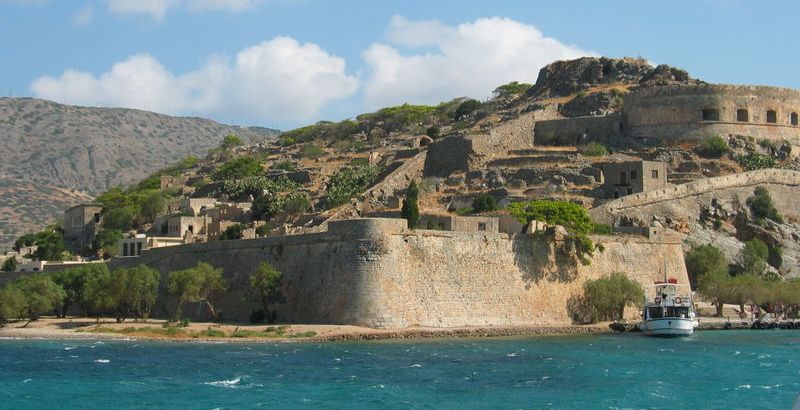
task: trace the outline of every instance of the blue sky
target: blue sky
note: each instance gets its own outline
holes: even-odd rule
[[[495,86],[510,80],[533,82],[540,67],[551,61],[583,55],[638,56],[687,69],[692,75],[710,82],[764,84],[800,88],[796,44],[800,29],[795,20],[800,13],[800,1],[691,0],[663,2],[623,1],[554,1],[281,0],[0,0],[0,44],[5,64],[0,64],[0,95],[41,97],[71,104],[141,108],[174,115],[195,115],[235,124],[291,128],[324,119],[339,120],[383,106],[404,103],[435,103],[459,96],[487,98]]]

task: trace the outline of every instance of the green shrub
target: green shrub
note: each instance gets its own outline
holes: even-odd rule
[[[296,170],[296,165],[293,161],[285,160],[287,161],[282,161],[275,164],[274,164],[272,168],[286,171],[291,172]]]
[[[225,332],[219,329],[214,329],[210,327],[207,328],[207,329],[199,332],[198,335],[200,336],[212,338],[217,338],[226,337],[227,335]]]
[[[314,159],[319,158],[325,154],[325,151],[320,147],[312,144],[308,144],[303,147],[303,151],[302,153],[304,157],[310,159]]]
[[[727,154],[730,150],[726,141],[722,138],[718,136],[712,136],[706,140],[700,145],[699,149],[699,153],[703,156],[707,158],[719,158]]]
[[[497,200],[492,196],[487,193],[479,193],[473,200],[472,204],[472,208],[475,213],[478,213],[490,211],[494,211],[498,209]]]
[[[265,223],[263,224],[258,226],[255,230],[255,234],[259,237],[265,237],[269,235],[270,231],[272,228],[270,224],[269,223]]]
[[[777,223],[783,223],[783,219],[773,204],[772,199],[767,189],[763,187],[757,187],[754,191],[754,195],[746,200],[747,205],[749,206],[753,215],[754,219],[757,223],[761,223],[765,219],[769,219]]]
[[[746,170],[750,171],[771,168],[775,168],[777,164],[774,158],[765,155],[754,153],[750,154],[736,157],[736,162]]]
[[[290,194],[284,199],[284,203],[282,209],[286,212],[293,215],[299,215],[304,213],[308,211],[311,207],[310,201],[306,195],[301,193],[296,192]]]
[[[349,202],[354,197],[365,190],[375,179],[378,175],[379,169],[373,166],[357,167],[344,168],[334,173],[328,182],[326,189],[326,202],[328,210],[334,208]]]
[[[243,139],[234,134],[230,134],[225,136],[221,145],[222,149],[229,149],[238,146],[244,145]]]
[[[296,188],[297,184],[284,176],[276,179],[271,179],[261,176],[230,180],[224,181],[219,193],[227,195],[231,198],[243,198],[251,194],[255,198],[261,195],[264,191],[275,194],[292,190]]]
[[[465,216],[470,215],[474,213],[474,209],[471,207],[463,207],[455,210],[455,213],[460,216]]]
[[[595,225],[585,208],[580,205],[570,202],[562,201],[536,200],[536,201],[512,203],[508,207],[509,213],[525,225],[533,220],[545,222],[550,225],[562,225],[570,235],[570,242],[574,248],[576,258],[583,264],[588,266],[591,262],[589,258],[594,253],[594,245],[588,235],[594,229]]]
[[[624,274],[620,272],[616,272],[597,280],[589,280],[584,285],[584,294],[588,305],[592,311],[592,317],[595,322],[600,319],[613,320],[617,320],[623,318],[624,308],[629,305],[641,306],[644,296],[643,290],[637,282],[630,279]]]
[[[243,231],[247,228],[242,224],[235,224],[226,228],[220,235],[218,239],[221,240],[235,240],[242,239],[243,235]]]
[[[591,157],[595,157],[604,156],[608,155],[609,153],[608,149],[603,145],[597,142],[591,142],[587,144],[579,147],[578,148],[579,152],[583,155]]]
[[[2,269],[0,269],[4,272],[12,272],[16,271],[17,267],[17,261],[15,256],[12,256],[4,261],[2,265]]]
[[[350,165],[356,167],[365,167],[370,165],[369,162],[369,158],[363,158],[359,157],[361,158],[352,158]]]
[[[441,130],[439,126],[438,125],[434,125],[426,129],[426,135],[434,140],[439,138]]]
[[[524,94],[533,86],[527,83],[521,83],[514,81],[509,83],[502,85],[496,88],[493,93],[496,98],[501,98]]]
[[[481,107],[481,103],[476,100],[472,99],[468,99],[460,104],[456,110],[454,114],[454,119],[459,120],[469,116],[471,114],[476,111]]]
[[[225,163],[216,170],[213,175],[213,179],[219,181],[223,180],[238,179],[257,175],[261,173],[262,169],[260,162],[252,157],[243,157],[234,159]]]

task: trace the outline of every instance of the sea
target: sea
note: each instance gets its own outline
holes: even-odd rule
[[[800,393],[800,332],[783,330],[759,331],[701,331],[688,338],[660,339],[634,334],[575,335],[516,338],[465,338],[394,340],[358,342],[237,343],[233,342],[164,342],[133,340],[0,340],[0,409],[238,409],[261,408],[277,409],[310,408],[337,409],[733,409],[792,409]]]

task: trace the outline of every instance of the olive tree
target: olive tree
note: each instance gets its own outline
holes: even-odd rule
[[[208,308],[209,312],[212,317],[216,318],[217,314],[210,300],[213,294],[226,291],[226,286],[222,274],[224,270],[215,268],[211,265],[204,262],[199,262],[195,267],[183,270],[170,272],[168,277],[167,284],[168,292],[176,297],[176,304],[174,312],[174,319],[180,319],[182,305],[187,302],[204,302]]]
[[[252,291],[261,306],[264,317],[271,323],[275,320],[276,316],[274,311],[270,313],[269,306],[270,304],[283,302],[285,300],[280,288],[283,276],[283,274],[267,262],[262,262],[250,277],[250,283]]]

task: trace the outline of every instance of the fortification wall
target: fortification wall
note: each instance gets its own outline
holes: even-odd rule
[[[677,218],[686,217],[697,218],[702,208],[709,205],[714,198],[737,201],[744,205],[747,198],[753,195],[755,187],[764,185],[770,192],[775,206],[781,214],[790,218],[800,217],[800,210],[797,206],[797,199],[800,192],[800,172],[787,170],[767,169],[705,179],[662,189],[625,196],[590,210],[590,214],[597,222],[612,223],[621,215],[645,220],[654,215],[669,215]]]
[[[245,300],[248,278],[261,261],[268,261],[284,273],[285,303],[276,306],[280,320],[286,322],[348,324],[385,328],[416,326],[450,327],[454,326],[534,324],[571,324],[576,298],[581,294],[584,281],[620,270],[646,285],[655,280],[666,262],[670,274],[687,283],[680,241],[674,238],[649,238],[641,236],[600,237],[594,239],[604,245],[606,251],[596,254],[590,266],[579,266],[559,250],[559,243],[522,235],[406,230],[404,220],[388,219],[331,221],[327,233],[196,244],[145,251],[140,258],[115,258],[111,268],[144,263],[164,273],[193,266],[201,260],[223,268],[230,288],[218,305],[223,319],[245,321],[256,306]],[[203,310],[199,307],[186,313],[202,318]],[[166,300],[163,306],[172,306],[172,301]]]
[[[697,86],[679,85],[647,88],[634,91],[625,95],[624,110],[624,132],[627,137],[650,139],[700,139],[714,135],[748,135],[777,140],[785,139],[795,143],[800,142],[800,128],[797,123],[797,115],[800,111],[800,91],[778,87],[706,84]],[[775,111],[775,123],[768,122],[766,113],[770,110]],[[747,117],[744,121],[738,115],[738,110],[746,110]],[[716,110],[707,118],[703,119],[703,110]]]
[[[536,122],[534,129],[534,142],[539,145],[579,145],[591,141],[607,143],[612,143],[622,135],[622,115],[617,113],[604,116],[597,116],[577,117],[548,120]]]

